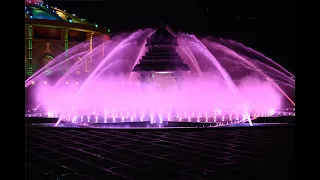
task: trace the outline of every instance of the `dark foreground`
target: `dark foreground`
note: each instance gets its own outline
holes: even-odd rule
[[[294,157],[294,132],[292,126],[280,126],[278,127],[242,127],[205,129],[153,130],[132,130],[82,129],[27,127],[26,132],[26,173],[27,179],[34,180],[67,180],[71,179],[80,180],[87,179],[96,180],[129,179],[148,179],[152,180],[159,179],[167,180],[176,179],[182,180],[189,179],[193,180],[198,179],[270,179],[293,179]]]

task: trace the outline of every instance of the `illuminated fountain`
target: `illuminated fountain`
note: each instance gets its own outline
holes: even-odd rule
[[[258,117],[278,115],[280,108],[294,108],[295,104],[290,96],[294,95],[295,80],[293,75],[271,60],[259,53],[236,42],[228,40],[207,38],[197,38],[196,36],[182,33],[174,34],[170,32],[165,28],[159,28],[158,30],[146,29],[119,35],[114,37],[109,41],[102,43],[100,37],[94,39],[95,48],[90,52],[83,51],[82,47],[87,46],[89,42],[85,42],[69,50],[69,58],[65,60],[63,54],[56,58],[25,81],[26,89],[32,93],[34,109],[28,109],[27,116],[38,116],[55,117],[59,119],[56,125],[64,123],[103,127],[107,124],[128,124],[139,123],[145,126],[168,126],[173,123],[187,123],[218,125],[247,122],[251,125],[253,120]],[[88,69],[89,63],[92,71],[79,73],[79,69]],[[65,72],[65,66],[71,67]],[[47,74],[50,69],[51,74]],[[286,115],[295,115],[292,113]]]

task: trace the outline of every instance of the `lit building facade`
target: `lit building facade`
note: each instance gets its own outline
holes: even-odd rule
[[[64,53],[65,55],[65,59],[68,59],[68,50],[80,43],[86,41],[90,42],[87,47],[84,47],[83,51],[91,52],[93,48],[92,39],[96,36],[104,36],[103,40],[105,41],[110,39],[110,30],[106,28],[99,28],[97,24],[88,23],[85,19],[80,18],[74,14],[69,13],[63,10],[45,5],[41,0],[26,0],[25,3],[25,71],[26,77],[30,76],[58,55]],[[87,62],[82,71],[86,72],[90,72],[90,60],[86,60]]]

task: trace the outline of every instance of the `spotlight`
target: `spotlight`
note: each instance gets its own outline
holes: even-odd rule
[[[44,83],[45,84],[47,84],[46,80]]]
[[[34,80],[31,84],[35,84]]]

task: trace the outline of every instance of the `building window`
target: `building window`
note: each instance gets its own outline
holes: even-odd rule
[[[57,40],[61,40],[61,29],[57,28],[43,27],[34,26],[34,38],[37,39],[44,39]]]
[[[42,67],[49,63],[49,62],[53,60],[53,56],[52,55],[46,54],[42,59],[41,61],[42,65]],[[49,75],[53,72],[50,70],[50,66],[44,67],[48,70],[46,70],[46,75]]]
[[[42,58],[42,64],[45,65],[49,63],[53,58],[53,56],[48,54],[46,55]]]
[[[68,40],[70,41],[83,42],[86,40],[86,33],[84,32],[72,30],[69,30],[68,36]]]

